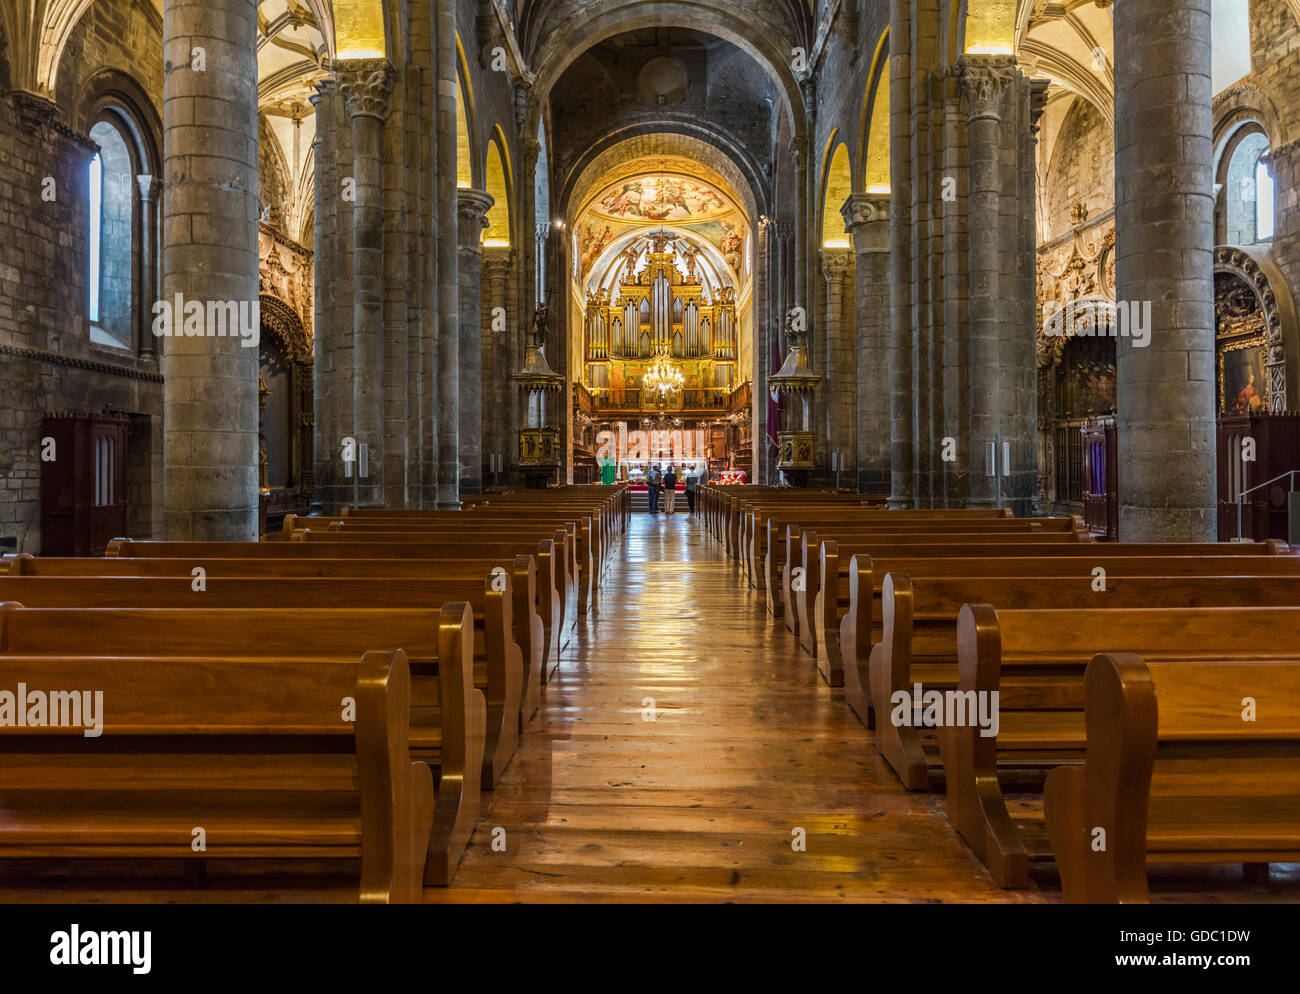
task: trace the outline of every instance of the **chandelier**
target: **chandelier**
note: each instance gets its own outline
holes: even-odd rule
[[[644,388],[659,395],[659,399],[664,399],[682,388],[684,381],[684,376],[680,368],[666,355],[661,353],[657,356],[653,365],[644,375],[642,381]]]

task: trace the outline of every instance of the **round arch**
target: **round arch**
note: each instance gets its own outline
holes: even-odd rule
[[[752,164],[744,154],[738,157],[705,138],[712,135],[699,127],[693,135],[685,127],[672,131],[664,131],[650,123],[614,133],[588,149],[571,170],[560,193],[560,202],[565,208],[569,223],[573,223],[579,210],[617,164],[659,155],[674,155],[694,160],[717,173],[729,187],[726,191],[747,214],[750,221],[767,212],[766,190],[751,173]],[[629,156],[626,146],[650,133],[662,139],[662,147],[653,153],[642,152]]]
[[[1297,308],[1285,277],[1267,252],[1254,248],[1238,246],[1221,246],[1215,249],[1214,270],[1216,275],[1230,275],[1244,283],[1253,293],[1263,318],[1266,345],[1268,386],[1271,408],[1276,414],[1294,408],[1300,393],[1300,325],[1297,320]]]
[[[614,239],[597,257],[590,267],[592,276],[598,273],[602,274],[598,282],[603,285],[618,256],[624,253],[629,245],[655,231],[662,231],[688,242],[705,256],[720,282],[737,288],[739,281],[731,270],[718,248],[694,231],[674,224],[665,224],[659,227],[648,226],[627,232]],[[585,286],[592,286],[589,277]]]
[[[483,165],[475,154],[475,150],[483,147],[478,138],[473,86],[461,38],[457,32],[456,41],[458,72],[457,103],[457,187],[483,188]]]
[[[550,33],[538,48],[534,61],[536,79],[531,89],[524,133],[533,133],[546,96],[568,66],[588,49],[615,35],[650,27],[678,27],[689,28],[724,39],[747,53],[774,82],[792,121],[795,141],[806,139],[807,125],[799,82],[789,64],[788,48],[783,48],[782,39],[745,16],[742,10],[699,9],[664,0],[651,0],[630,13],[623,0],[600,0],[595,4]]]
[[[824,248],[847,248],[851,247],[840,208],[852,191],[852,170],[847,145],[839,136],[839,128],[831,132],[824,149],[819,188],[821,192],[821,206],[818,244]]]
[[[509,247],[512,243],[513,175],[505,135],[500,125],[495,123],[485,151],[485,189],[494,199],[493,205],[487,212],[488,227],[484,236],[484,246]]]
[[[887,68],[889,60],[889,30],[886,26],[875,48],[869,69],[861,107],[858,137],[858,151],[853,179],[853,191],[884,194],[889,192],[891,183],[889,138],[890,90]]]

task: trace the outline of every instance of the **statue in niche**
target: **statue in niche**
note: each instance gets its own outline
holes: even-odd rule
[[[547,340],[547,328],[549,305],[549,301],[543,301],[537,305],[533,319],[531,335],[534,345],[538,348],[543,348]]]

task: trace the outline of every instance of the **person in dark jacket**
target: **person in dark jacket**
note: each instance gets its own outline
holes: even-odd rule
[[[685,490],[688,507],[688,516],[694,514],[697,490],[701,482],[701,470],[697,467],[693,467],[687,471],[685,486]]]
[[[658,505],[659,493],[661,486],[661,475],[658,467],[652,466],[646,476],[646,480],[648,491],[648,503],[649,513],[653,514],[657,513]]]
[[[670,463],[666,471],[663,475],[663,483],[665,498],[665,508],[667,514],[672,514],[674,510],[675,494],[675,489],[677,481],[677,472],[674,464]]]

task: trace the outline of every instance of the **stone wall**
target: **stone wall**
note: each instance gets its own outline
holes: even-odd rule
[[[0,395],[5,398],[0,414],[0,549],[40,552],[40,445],[42,416],[53,411],[111,409],[132,414],[127,452],[128,532],[135,537],[161,535],[161,380],[156,359],[143,354],[145,344],[134,340],[128,349],[91,344],[88,314],[88,167],[93,152],[82,98],[109,71],[129,77],[150,102],[143,127],[154,127],[160,116],[162,77],[159,16],[148,0],[92,4],[73,31],[63,55],[53,108],[11,93],[0,99],[0,246]],[[53,180],[54,200],[42,198],[47,176]],[[141,307],[145,294],[135,294],[135,307]],[[150,136],[161,146],[160,133]]]

